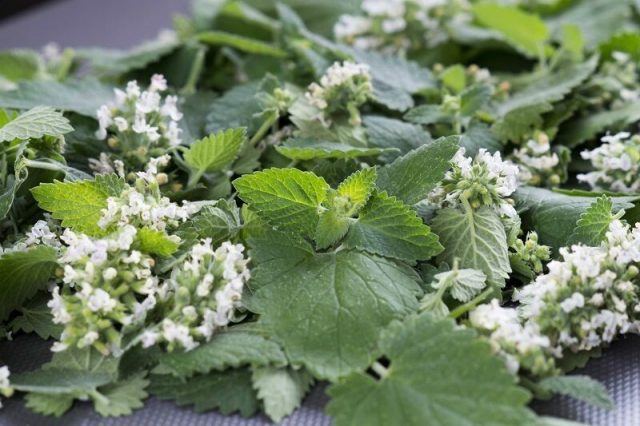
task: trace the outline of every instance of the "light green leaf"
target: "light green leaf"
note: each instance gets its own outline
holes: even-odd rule
[[[36,393],[31,392],[25,395],[25,406],[35,412],[47,416],[60,417],[72,407],[75,398],[71,395],[48,394]]]
[[[164,231],[160,231],[144,227],[138,230],[136,237],[138,248],[141,252],[164,257],[171,256],[178,248],[180,244],[169,237],[169,235]]]
[[[220,171],[228,168],[237,157],[243,145],[246,141],[246,128],[237,128],[219,132],[211,135],[195,142],[190,147],[184,154],[185,163],[195,172],[200,174]]]
[[[44,69],[44,65],[41,57],[36,52],[22,49],[13,49],[0,52],[0,75],[9,81],[14,82],[36,79]]]
[[[416,281],[418,277],[412,269],[379,257],[349,250],[315,255],[289,247],[278,249],[268,239],[257,246],[263,260],[252,271],[253,277],[250,285],[254,293],[249,304],[249,309],[260,314],[265,325],[283,345],[289,359],[293,364],[302,364],[317,377],[332,380],[363,368],[373,360],[376,342],[380,329],[394,319],[403,317],[417,308],[416,296],[420,291]],[[266,258],[267,251],[271,259]]]
[[[410,94],[396,87],[394,87],[385,82],[375,79],[372,81],[373,89],[373,101],[392,110],[403,112],[414,106],[414,101]]]
[[[275,148],[279,153],[288,158],[298,160],[327,159],[327,158],[336,159],[340,159],[376,156],[392,148],[386,150],[378,148],[357,147],[343,143],[335,142],[323,141],[312,139],[289,139]]]
[[[246,37],[220,31],[207,31],[198,35],[198,40],[204,44],[213,45],[218,45],[231,47],[244,52],[269,56],[279,58],[283,58],[287,56],[287,52],[275,46],[253,39]]]
[[[0,255],[0,320],[6,319],[13,310],[22,306],[25,301],[35,295],[37,291],[45,288],[57,265],[57,255],[55,249],[45,246],[38,246],[25,251],[8,252]]]
[[[110,374],[101,371],[91,372],[69,369],[42,369],[11,376],[11,385],[17,390],[24,392],[46,393],[52,395],[76,393],[87,394],[94,392],[100,386],[108,384],[113,378]]]
[[[239,193],[239,197],[248,204],[250,208],[271,225],[280,228],[286,232],[298,233],[309,236],[314,234],[318,220],[320,208],[327,195],[328,185],[323,179],[310,172],[305,172],[295,169],[277,169],[273,168],[240,177],[233,182],[234,186]]]
[[[70,182],[58,182],[42,184],[32,189],[32,193],[41,208],[51,213],[53,218],[61,220],[64,227],[68,227],[92,236],[103,236],[108,232],[101,228],[97,224],[102,215],[102,210],[107,207],[107,199],[111,196],[116,196],[120,194],[124,184],[123,180],[113,175],[98,175],[95,180],[89,180]]]
[[[640,60],[640,35],[636,32],[628,32],[624,33],[620,33],[613,36],[598,47],[604,60],[611,60],[613,52],[621,52],[627,54],[636,61]]]
[[[428,293],[424,295],[420,302],[420,312],[428,312],[436,318],[444,318],[448,316],[450,312],[449,308],[439,296],[435,293]]]
[[[489,86],[481,85],[473,85],[463,91],[460,96],[460,114],[463,116],[470,117],[487,105],[491,98],[492,91]]]
[[[412,123],[427,125],[445,123],[451,123],[453,119],[451,113],[445,111],[441,105],[435,104],[424,104],[410,110],[404,115],[404,119]]]
[[[178,235],[184,238],[198,239],[207,238],[211,238],[214,246],[218,245],[224,241],[234,238],[238,233],[242,226],[239,209],[234,202],[229,202],[225,200],[217,200],[214,205],[208,205],[203,207],[196,215],[179,227]]]
[[[439,76],[441,80],[443,85],[450,90],[455,94],[459,93],[465,88],[466,84],[466,72],[464,66],[457,64],[459,65],[453,65],[445,69]]]
[[[380,191],[385,191],[401,200],[407,204],[412,205],[427,197],[428,193],[441,181],[445,173],[450,167],[450,161],[458,149],[458,139],[455,135],[450,137],[441,138],[418,148],[397,159],[392,163],[378,170],[377,186]]]
[[[377,176],[376,168],[371,167],[357,171],[345,179],[337,188],[337,195],[341,197],[345,197],[348,201],[350,208],[349,214],[356,214],[367,203],[374,190]]]
[[[569,375],[565,376],[556,376],[543,379],[539,384],[544,389],[559,394],[569,396],[576,399],[601,408],[610,409],[614,409],[614,403],[605,386],[601,383],[587,376],[581,375]]]
[[[24,161],[25,157],[25,152],[28,142],[24,141],[17,148],[15,154],[15,158],[13,170],[13,174],[7,174],[4,184],[5,184],[0,193],[0,220],[5,218],[10,211],[12,207],[19,189],[28,177],[28,169]],[[2,112],[0,109],[0,120],[2,117]]]
[[[314,238],[317,249],[325,249],[329,247],[342,239],[349,229],[350,224],[353,219],[348,216],[339,214],[334,208],[330,208],[327,210],[322,212],[319,219]]]
[[[16,90],[5,92],[0,92],[0,107],[26,110],[43,105],[66,111],[70,111],[93,117],[100,106],[109,103],[114,97],[112,89],[93,79],[85,79],[83,80],[71,80],[67,82],[60,82],[53,80],[43,80],[22,82]]]
[[[145,379],[146,372],[141,372],[123,380],[100,387],[99,391],[103,398],[99,399],[95,398],[94,403],[95,410],[103,417],[117,417],[132,414],[133,410],[139,408],[143,408],[143,400],[147,398],[148,394],[145,390],[149,384],[149,380]]]
[[[11,141],[17,139],[24,140],[41,138],[46,135],[47,136],[59,137],[73,130],[68,121],[62,114],[49,107],[40,106],[23,113],[7,124],[0,128],[0,142]]]
[[[158,361],[163,370],[180,377],[189,377],[197,373],[208,373],[214,370],[224,370],[231,367],[236,368],[246,365],[262,367],[267,366],[283,366],[287,364],[287,360],[279,345],[263,336],[255,330],[248,327],[232,327],[227,331],[214,335],[210,342],[202,345],[191,351],[180,353],[176,352],[164,354]]]
[[[421,426],[427,424],[456,425],[464,424],[519,425],[535,425],[535,416],[526,406],[530,396],[525,390],[516,386],[516,378],[506,370],[503,362],[493,354],[489,345],[476,338],[474,331],[458,327],[451,319],[436,320],[427,314],[407,318],[403,323],[395,322],[384,331],[380,340],[380,350],[391,363],[387,368],[377,363],[376,368],[380,377],[375,377],[364,372],[353,373],[340,383],[332,385],[328,391],[331,399],[326,412],[333,417],[336,426],[359,425],[383,425],[400,424],[408,426]]]
[[[480,270],[486,274],[488,283],[502,288],[511,271],[508,254],[507,239],[502,222],[496,212],[488,207],[482,207],[475,211],[464,212],[455,208],[446,208],[439,211],[432,224],[432,229],[439,237],[444,250],[438,257],[438,262],[446,262],[452,266],[457,258],[461,268],[468,268]]]
[[[613,202],[606,196],[602,196],[595,201],[580,217],[577,222],[575,227],[567,242],[567,246],[580,243],[590,246],[599,246],[601,242],[605,239],[605,235],[612,221],[622,216],[623,210],[619,211],[616,215],[612,214]]]
[[[410,262],[414,262],[418,260],[426,260],[442,251],[443,247],[439,244],[437,235],[433,234],[412,209],[394,197],[388,196],[385,192],[374,194],[355,222],[350,227],[344,243],[349,247],[353,247],[386,257],[390,257]]]
[[[302,400],[313,382],[313,378],[303,370],[294,370],[290,368],[258,368],[253,371],[252,379],[254,388],[256,389],[258,397],[263,403],[265,412],[271,420],[277,423],[290,414],[300,406]]]
[[[540,188],[526,187],[520,187],[513,195],[517,208],[522,210],[521,217],[526,228],[537,232],[541,244],[545,244],[557,249],[566,246],[569,238],[573,232],[580,217],[595,201],[594,196],[588,196],[568,195]],[[614,214],[623,209],[631,209],[637,197],[612,197]]]
[[[543,55],[545,43],[549,38],[550,34],[549,30],[545,24],[538,16],[524,12],[516,7],[502,5],[483,2],[474,4],[472,10],[475,18],[481,25],[496,31],[502,35],[506,41],[523,54],[529,57],[536,58]]]
[[[459,269],[436,274],[434,277],[437,281],[432,283],[432,287],[438,289],[443,285],[449,285],[449,292],[454,299],[464,303],[468,302],[480,292],[485,287],[486,275],[481,271],[474,269]]]
[[[149,390],[152,394],[162,400],[174,400],[178,406],[192,405],[195,412],[202,412],[216,409],[226,416],[238,411],[244,417],[251,417],[258,410],[258,401],[254,390],[252,386],[251,373],[248,369],[233,369],[222,372],[213,372],[208,374],[196,376],[186,381],[169,375],[151,375],[151,385]]]

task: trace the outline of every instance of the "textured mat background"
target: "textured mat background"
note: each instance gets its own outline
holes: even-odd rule
[[[156,35],[160,29],[170,26],[172,13],[188,11],[189,0],[59,0],[0,23],[0,49],[23,47],[39,48],[51,40],[66,46],[83,47],[96,46],[116,48],[126,48]],[[611,393],[616,403],[616,409],[610,412],[588,406],[566,398],[558,398],[542,403],[534,403],[533,408],[540,413],[562,417],[596,425],[640,425],[640,338],[628,338],[617,342],[599,359],[592,360],[582,374],[588,374],[604,383]],[[261,417],[247,420],[238,416],[224,417],[215,413],[195,414],[190,409],[177,407],[173,403],[152,399],[130,417],[119,419],[102,419],[94,413],[89,404],[84,403],[76,404],[73,410],[57,421],[33,414],[25,408],[20,399],[4,401],[5,406],[0,412],[0,426],[80,425],[183,426],[217,425],[224,426],[255,426],[268,424],[267,418]],[[22,337],[14,341],[0,343],[0,364],[7,363],[15,373],[33,369],[50,357],[47,344],[36,338]],[[331,422],[322,412],[327,399],[321,385],[309,395],[301,409],[281,424],[288,426],[328,426]]]

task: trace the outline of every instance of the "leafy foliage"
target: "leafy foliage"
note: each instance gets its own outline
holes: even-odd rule
[[[49,136],[58,137],[73,130],[68,121],[64,116],[52,108],[39,106],[31,109],[16,118],[0,128],[0,142],[9,141],[16,139],[24,140],[41,138],[46,135]]]
[[[337,425],[366,424],[390,424],[400,419],[406,425],[422,425],[427,418],[441,424],[452,424],[461,422],[495,424],[535,424],[534,417],[525,406],[529,398],[528,393],[515,385],[513,378],[491,353],[488,345],[477,340],[471,330],[457,329],[450,320],[435,320],[427,314],[419,316],[410,316],[403,322],[394,322],[383,334],[380,340],[380,350],[390,362],[378,378],[362,372],[353,373],[341,383],[333,385],[328,392],[332,399],[327,408],[327,412],[334,417]],[[410,411],[404,410],[398,401],[412,401]]]
[[[580,217],[573,232],[569,237],[568,244],[575,244],[580,243],[591,246],[597,246],[604,239],[610,224],[617,216],[612,214],[613,203],[608,197],[604,196],[597,199]]]
[[[568,376],[558,376],[546,378],[540,382],[540,386],[544,389],[552,392],[568,396],[586,402],[595,406],[607,409],[612,409],[614,405],[612,400],[603,384],[587,376],[574,375]]]
[[[303,370],[264,368],[253,370],[252,378],[254,387],[257,391],[258,398],[263,402],[265,413],[275,422],[279,422],[299,407],[303,398],[313,382],[313,378]]]

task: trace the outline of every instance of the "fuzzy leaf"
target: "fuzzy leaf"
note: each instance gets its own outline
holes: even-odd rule
[[[430,134],[424,131],[421,126],[415,125],[398,120],[381,116],[375,116],[372,115],[363,117],[363,122],[367,130],[369,146],[385,149],[386,148],[394,148],[400,151],[391,151],[383,153],[381,156],[386,162],[390,162],[399,156],[403,155],[416,148],[417,148],[432,141]]]
[[[224,370],[231,367],[236,368],[244,365],[259,366],[281,366],[286,365],[287,361],[279,345],[247,327],[236,327],[231,328],[227,331],[214,335],[210,342],[202,345],[191,351],[180,353],[176,352],[165,354],[159,359],[159,363],[163,370],[170,372],[175,376],[188,377],[196,373],[208,373],[214,370]]]
[[[250,205],[248,206],[272,226],[281,228],[287,232],[300,233],[306,235],[313,235],[317,224],[320,206],[327,196],[328,184],[321,178],[310,172],[305,172],[295,169],[277,169],[273,168],[259,172],[236,179],[233,183],[241,199]]]
[[[149,384],[149,380],[145,379],[146,372],[142,372],[126,379],[103,386],[99,390],[104,399],[94,399],[94,405],[95,409],[102,417],[118,417],[132,414],[133,410],[139,408],[143,408],[143,400],[147,398],[148,394],[145,390]]]
[[[73,130],[68,121],[62,114],[49,107],[40,106],[31,109],[23,113],[7,124],[0,128],[0,142],[11,141],[15,139],[24,140],[41,138],[46,135],[48,136],[59,137]]]
[[[46,394],[29,392],[25,396],[25,406],[35,412],[47,416],[60,417],[72,407],[75,397],[68,395]]]
[[[428,193],[441,181],[445,173],[450,167],[450,161],[458,149],[458,140],[456,136],[437,139],[431,143],[418,148],[397,159],[392,163],[378,170],[377,186],[380,191],[386,191],[389,195],[394,196],[407,204],[412,205],[427,197]]]
[[[313,139],[288,139],[276,148],[279,153],[288,158],[298,160],[327,159],[327,158],[336,159],[346,159],[351,158],[376,156],[388,150],[377,148],[357,147],[343,143],[322,141]]]
[[[198,213],[180,227],[178,233],[181,237],[194,239],[211,238],[214,245],[218,245],[225,240],[229,240],[236,236],[242,227],[239,208],[234,203],[230,203],[225,200],[219,200],[213,205],[208,205],[203,207]]]
[[[303,365],[318,378],[327,378],[332,380],[363,368],[372,361],[377,337],[380,329],[394,319],[402,317],[418,308],[416,297],[419,291],[414,270],[380,257],[350,250],[314,255],[293,247],[274,248],[271,239],[253,242],[257,246],[251,254],[261,260],[252,271],[251,287],[254,293],[249,304],[250,310],[260,314],[265,325],[283,345],[288,357],[292,363]]]
[[[613,409],[614,405],[613,401],[606,388],[603,384],[587,376],[579,375],[568,375],[566,376],[559,376],[549,377],[541,381],[539,385],[544,389],[558,394],[565,395],[598,407],[608,409]]]
[[[461,424],[524,425],[535,425],[535,416],[526,406],[530,397],[528,392],[516,386],[515,377],[507,371],[501,360],[493,355],[490,346],[476,338],[472,330],[457,327],[450,319],[436,320],[428,314],[408,317],[404,322],[395,322],[384,331],[380,340],[380,350],[390,362],[383,377],[377,378],[363,372],[354,373],[338,384],[332,385],[328,391],[331,399],[326,412],[333,417],[336,426],[404,424],[408,426],[430,424],[455,425]]]
[[[45,288],[57,265],[57,255],[55,249],[45,246],[38,246],[25,251],[8,252],[0,256],[0,320],[5,320],[13,310],[22,306],[25,301],[35,295],[37,291]]]
[[[46,305],[50,298],[50,294],[42,292],[40,294],[29,301],[19,308],[20,316],[15,317],[10,324],[12,331],[16,332],[21,331],[27,333],[35,333],[43,339],[58,338],[64,328],[59,324],[54,324],[50,308]]]
[[[160,231],[144,227],[138,230],[136,237],[139,250],[144,253],[166,257],[172,255],[178,248],[180,244],[177,242],[171,239],[165,231]]]
[[[590,246],[597,246],[605,239],[605,235],[608,230],[610,223],[617,217],[612,212],[613,204],[610,198],[603,196],[596,200],[585,212],[581,214],[580,219],[577,221],[576,226],[569,238],[566,245],[571,245],[581,243]]]
[[[218,45],[231,47],[244,52],[269,56],[279,58],[283,58],[287,56],[287,52],[275,46],[253,39],[246,37],[220,31],[209,31],[198,34],[198,40],[203,43],[210,45]]]
[[[569,122],[561,128],[557,139],[563,141],[564,144],[570,147],[575,147],[583,143],[593,139],[597,136],[606,132],[615,132],[626,128],[640,120],[640,103],[636,102],[635,101],[616,109],[601,111],[578,118]]]
[[[195,412],[202,412],[216,409],[226,416],[238,411],[244,417],[251,417],[258,410],[258,401],[252,386],[251,373],[248,369],[233,369],[222,372],[213,372],[208,374],[196,376],[186,381],[169,375],[151,375],[151,385],[148,390],[155,396],[163,400],[174,400],[178,406],[192,405]]]
[[[410,207],[383,192],[373,195],[370,201],[360,214],[358,219],[351,225],[345,241],[345,245],[387,257],[391,257],[409,262],[414,262],[418,260],[426,260],[442,251],[443,247],[438,243],[438,236],[432,233],[430,229],[417,215]]]
[[[302,400],[313,382],[313,378],[303,370],[294,370],[290,368],[258,368],[253,371],[252,379],[254,388],[256,389],[258,397],[263,403],[265,412],[271,420],[277,423],[290,414],[301,405]]]
[[[489,284],[500,287],[504,287],[504,281],[511,271],[508,254],[507,239],[502,222],[496,212],[488,207],[483,207],[475,211],[466,213],[454,208],[446,208],[439,211],[432,224],[432,229],[439,237],[444,250],[438,257],[438,262],[446,262],[451,265],[458,259],[460,267],[476,269],[485,273]]]
[[[474,269],[460,269],[439,273],[434,276],[434,279],[439,280],[431,285],[437,289],[444,283],[452,280],[449,291],[452,297],[457,300],[464,303],[468,302],[480,292],[485,287],[486,275],[481,271]]]
[[[82,115],[95,116],[97,109],[111,101],[114,95],[112,89],[93,79],[86,79],[82,80],[72,80],[65,82],[60,82],[53,80],[42,80],[21,82],[16,90],[5,92],[0,92],[0,107],[25,110],[44,105],[57,109],[75,112]]]
[[[185,161],[189,167],[195,171],[202,173],[207,172],[209,173],[223,170],[229,166],[237,157],[242,147],[246,140],[246,128],[237,128],[219,132],[211,135],[195,142],[190,147],[184,154]]]

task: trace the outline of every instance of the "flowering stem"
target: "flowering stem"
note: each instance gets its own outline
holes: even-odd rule
[[[191,189],[195,187],[198,183],[204,174],[205,170],[201,169],[200,169],[195,172],[189,175],[189,179],[187,185],[187,189]]]
[[[450,313],[449,316],[454,319],[456,319],[467,312],[471,310],[486,299],[494,290],[493,288],[489,287],[473,299],[465,304],[459,306]]]
[[[258,130],[250,140],[250,146],[256,146],[258,142],[260,142],[271,127],[275,124],[279,117],[279,113],[268,114],[267,118],[263,122]]]

